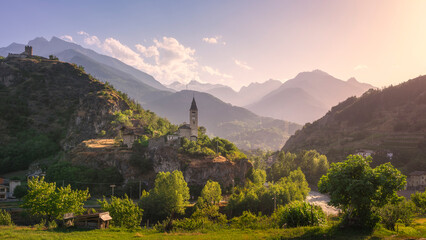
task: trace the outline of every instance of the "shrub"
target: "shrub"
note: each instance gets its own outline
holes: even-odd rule
[[[244,211],[241,216],[232,218],[230,221],[231,222],[231,226],[242,229],[247,229],[245,228],[252,229],[263,229],[268,228],[272,226],[270,220],[267,216],[261,215],[261,213],[260,212],[257,216],[249,211]]]
[[[411,195],[411,199],[412,201],[418,209],[419,213],[426,213],[426,191],[422,192],[424,193],[418,192],[417,192]]]
[[[14,196],[17,198],[23,198],[26,194],[27,196],[28,190],[28,186],[24,185],[18,185],[14,190]]]
[[[13,225],[13,224],[10,213],[9,213],[5,210],[0,210],[0,225],[4,225],[9,226]]]
[[[105,198],[102,200],[97,200],[103,210],[109,211],[112,218],[112,224],[119,227],[132,228],[139,227],[142,220],[143,210],[138,207],[126,194],[124,198],[120,198],[112,196],[112,197],[109,203]]]
[[[391,203],[386,205],[380,209],[379,210],[378,212],[382,222],[388,230],[395,230],[395,227],[396,223],[402,223],[406,226],[409,226],[412,222],[413,219],[414,205],[411,201],[407,201],[405,200],[398,203],[391,204]]]
[[[285,207],[281,207],[273,214],[276,219],[279,227],[287,226],[288,227],[311,226],[317,226],[324,223],[326,219],[321,207],[310,204],[305,202],[300,201],[296,201],[286,205]]]

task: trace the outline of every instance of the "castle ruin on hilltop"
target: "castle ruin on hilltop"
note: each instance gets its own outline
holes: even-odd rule
[[[33,55],[33,51],[32,46],[27,45],[26,47],[25,45],[25,51],[19,54],[15,54],[11,53],[8,54],[8,58],[24,58],[31,57]]]

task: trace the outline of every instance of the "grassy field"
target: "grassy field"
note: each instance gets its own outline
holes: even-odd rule
[[[343,230],[336,226],[320,227],[304,227],[284,229],[248,230],[235,229],[227,228],[214,231],[203,230],[194,232],[183,232],[161,233],[151,230],[142,229],[133,231],[120,229],[94,230],[77,230],[73,229],[43,230],[35,228],[15,226],[9,227],[0,227],[0,239],[43,239],[47,240],[52,239],[81,239],[85,240],[98,239],[200,239],[216,239],[220,240],[235,239],[242,239],[246,240],[255,239],[419,239],[426,237],[426,217],[416,219],[412,226],[408,227],[400,227],[398,232],[387,230],[381,227],[377,228],[374,232],[368,233],[345,229]]]

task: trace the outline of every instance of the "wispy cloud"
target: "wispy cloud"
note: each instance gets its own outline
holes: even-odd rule
[[[86,36],[84,40],[84,43],[88,45],[94,45],[100,47],[101,47],[101,42],[97,36],[84,35]]]
[[[237,60],[235,59],[234,61],[236,65],[247,70],[252,70],[252,67],[248,66],[247,63],[246,63],[242,61]]]
[[[81,35],[88,36],[89,34],[83,31],[76,32],[78,33],[76,34]]]
[[[360,65],[355,66],[354,69],[356,71],[360,70],[364,70],[368,69],[368,66],[360,64]]]
[[[74,43],[72,36],[68,35],[62,35],[64,36],[60,36],[60,39],[70,42],[73,42]]]
[[[203,71],[204,71],[210,74],[211,75],[220,77],[225,78],[234,78],[230,75],[222,73],[217,69],[215,69],[209,66],[204,66],[202,67]]]
[[[223,37],[221,36],[216,36],[214,37],[206,37],[202,38],[202,41],[210,44],[216,44],[220,43],[224,45],[226,45],[226,42],[222,41],[219,40]]]

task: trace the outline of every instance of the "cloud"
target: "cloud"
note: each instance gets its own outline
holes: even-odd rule
[[[144,55],[144,56],[150,58],[148,57],[158,56],[159,54],[158,50],[155,46],[151,46],[147,48],[144,46],[140,44],[136,44],[135,46],[138,51]]]
[[[360,65],[362,64],[355,66],[354,69],[356,71],[360,70],[364,70],[368,69],[368,66],[364,65]]]
[[[234,78],[230,75],[221,73],[220,71],[211,67],[207,66],[203,66],[202,69],[204,71],[210,74],[211,75],[220,77],[225,78]]]
[[[60,39],[70,42],[74,42],[72,36],[68,35],[64,35],[60,37]]]
[[[102,53],[110,56],[151,75],[162,83],[171,83],[175,81],[183,83],[187,83],[192,80],[200,81],[200,72],[206,72],[212,76],[220,78],[215,80],[220,80],[234,78],[230,75],[222,73],[217,69],[207,66],[201,67],[195,57],[195,49],[185,46],[176,39],[172,37],[165,36],[160,39],[153,39],[151,43],[138,43],[132,48],[124,44],[117,39],[110,37],[102,41],[97,36],[91,35],[83,31],[77,33],[83,37],[83,40],[86,45],[97,47]]]
[[[219,40],[223,37],[221,36],[216,36],[214,37],[206,37],[202,38],[202,41],[210,44],[216,44],[220,43],[224,45],[226,45],[226,42],[222,41]]]
[[[240,61],[235,59],[234,61],[236,65],[247,70],[252,70],[252,67],[248,66],[247,63]]]
[[[89,36],[89,34],[83,31],[80,31],[76,33],[79,35]]]
[[[101,42],[97,36],[84,35],[86,36],[84,40],[84,43],[88,45],[94,45],[100,47],[101,47]]]
[[[209,37],[211,38],[206,37],[202,39],[202,41],[208,43],[213,44],[217,44],[218,42],[218,38],[216,37]]]

